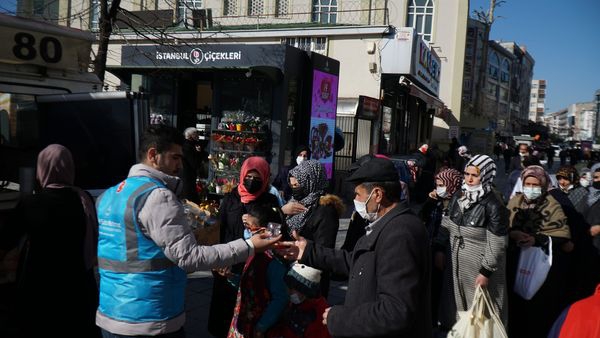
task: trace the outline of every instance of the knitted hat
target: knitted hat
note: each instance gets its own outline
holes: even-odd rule
[[[320,292],[320,287],[321,271],[306,265],[295,263],[284,278],[285,282],[289,287],[298,291],[310,298],[315,298],[319,296]]]

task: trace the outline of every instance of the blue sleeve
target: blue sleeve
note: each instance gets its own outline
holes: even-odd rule
[[[258,331],[265,332],[275,324],[287,306],[289,301],[289,297],[287,287],[284,281],[284,277],[287,272],[287,270],[283,263],[282,263],[274,259],[269,264],[267,271],[267,287],[271,296],[271,299],[260,319],[257,323],[256,328]]]
[[[282,207],[284,204],[285,206],[285,201],[277,189],[272,185],[271,184],[269,191],[269,192],[277,198],[279,205],[279,207]]]
[[[567,315],[570,308],[570,306],[568,306],[560,315],[556,320],[553,325],[548,335],[548,338],[559,338],[562,327]]]

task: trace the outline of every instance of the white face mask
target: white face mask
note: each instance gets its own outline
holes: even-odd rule
[[[519,153],[520,157],[526,157],[528,154],[529,153]]]
[[[562,188],[560,189],[564,191],[562,192],[568,192],[573,189],[573,185],[571,184],[566,187],[560,186]]]
[[[481,184],[475,185],[476,186],[471,186],[465,183],[463,187],[468,192],[473,192],[481,189]]]
[[[297,293],[294,293],[290,295],[290,301],[294,304],[301,304],[305,299],[305,297]]]
[[[367,204],[369,201],[374,191],[374,189],[370,194],[368,198],[365,202],[361,202],[356,200],[354,200],[355,209],[358,214],[364,219],[370,222],[374,222],[377,219],[380,206],[379,204],[376,212],[370,213],[367,212]]]
[[[444,185],[443,187],[437,187],[436,189],[436,193],[438,197],[442,198],[446,198],[448,196],[447,189]]]
[[[299,165],[306,160],[305,157],[301,156],[299,156],[296,158],[296,162],[298,166]]]
[[[524,187],[523,190],[523,192],[527,200],[531,201],[535,200],[541,196],[542,192],[542,191],[541,187]]]
[[[590,181],[589,180],[585,178],[581,178],[580,181],[580,185],[583,187],[588,187],[590,185]]]

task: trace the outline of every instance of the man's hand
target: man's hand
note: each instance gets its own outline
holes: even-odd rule
[[[277,252],[286,259],[292,261],[300,260],[302,257],[307,244],[307,242],[305,238],[298,235],[296,231],[293,231],[292,235],[295,241],[289,241],[278,243],[276,247]]]
[[[596,236],[600,234],[600,225],[595,225],[590,227],[590,233],[592,236]]]
[[[328,314],[331,308],[332,307],[330,307],[326,309],[323,314],[323,322],[322,320],[323,325],[327,326],[327,320]]]
[[[263,232],[258,233],[254,235],[250,238],[254,247],[254,251],[258,253],[259,252],[263,252],[276,247],[273,245],[281,239],[282,235],[279,235],[275,237],[269,237],[272,235],[268,232],[261,231]]]
[[[212,269],[221,276],[227,278],[229,278],[233,276],[233,274],[231,271],[231,267],[223,267],[225,268],[222,268]]]
[[[481,285],[483,287],[487,287],[487,286],[489,282],[489,278],[486,277],[481,274],[479,274],[476,278],[475,283],[476,287],[477,285]]]
[[[307,210],[307,208],[301,204],[297,202],[289,202],[282,207],[281,209],[284,214],[289,215],[295,215],[303,212]]]

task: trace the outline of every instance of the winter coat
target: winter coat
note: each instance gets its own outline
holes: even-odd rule
[[[300,232],[301,236],[314,242],[319,245],[330,248],[334,248],[335,246],[337,233],[339,228],[339,219],[345,207],[343,201],[336,195],[328,194],[320,197],[318,206],[313,211]],[[323,272],[320,283],[321,293],[324,297],[328,296],[330,282],[329,273]]]
[[[547,338],[595,338],[600,337],[600,285],[598,285],[594,295],[579,301],[566,308],[556,321]]]
[[[308,241],[301,263],[332,272],[349,278],[348,287],[344,304],[332,307],[328,313],[327,327],[332,336],[339,337],[431,337],[430,284],[430,258],[427,231],[405,202],[401,202],[372,225],[372,232],[360,238],[352,252],[327,248]]]

